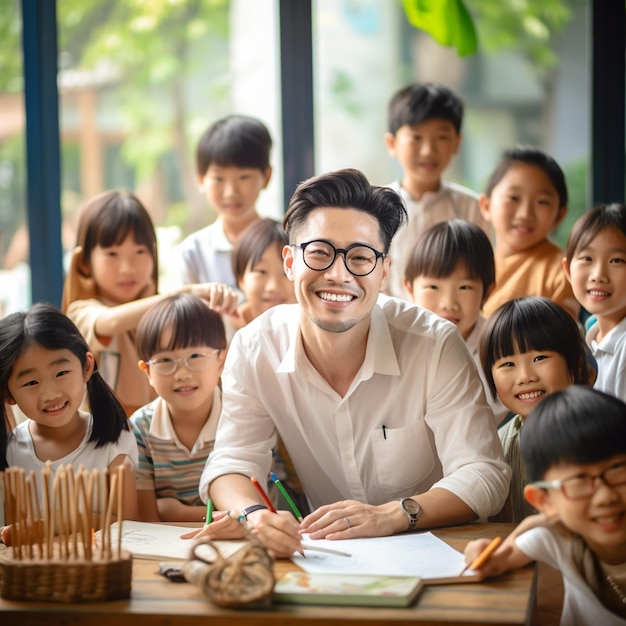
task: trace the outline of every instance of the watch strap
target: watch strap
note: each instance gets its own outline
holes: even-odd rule
[[[418,521],[421,515],[422,511],[421,507],[416,501],[411,498],[402,498],[400,501],[401,508],[406,515],[408,519],[409,524],[408,531],[412,531],[416,530]],[[404,507],[404,502],[408,500],[417,505],[418,509],[417,513],[411,513]]]
[[[255,504],[248,507],[244,508],[241,512],[245,520],[246,519],[247,520],[248,515],[258,510],[264,509],[268,509],[267,505],[261,504]]]

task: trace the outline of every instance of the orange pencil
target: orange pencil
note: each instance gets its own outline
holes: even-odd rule
[[[269,498],[255,477],[251,477],[250,480],[261,496],[265,504],[268,508],[270,512],[276,513],[276,510],[273,505]]]
[[[459,575],[463,575],[468,569],[477,570],[484,566],[487,561],[493,553],[500,545],[502,541],[502,538],[498,536],[493,539],[489,544],[473,562],[464,567],[464,568]]]

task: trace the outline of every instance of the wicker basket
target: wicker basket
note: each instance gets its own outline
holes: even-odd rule
[[[13,559],[9,550],[0,553],[0,596],[7,599],[26,601],[41,601],[67,603],[90,602],[124,599],[130,597],[132,566],[132,558],[129,552],[122,552],[121,559],[101,560],[95,559],[90,561],[81,559],[65,560],[56,559],[46,560]]]

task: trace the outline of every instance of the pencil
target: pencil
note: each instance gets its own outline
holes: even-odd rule
[[[205,525],[208,525],[212,523],[213,519],[213,503],[210,497],[207,501],[206,514]]]
[[[291,510],[294,515],[299,522],[303,522],[303,517],[293,500],[285,488],[282,483],[273,472],[270,472],[270,477],[285,499]]]
[[[479,569],[485,565],[488,560],[495,551],[500,545],[502,541],[502,538],[498,536],[493,539],[489,544],[472,563],[465,566],[459,575],[463,575],[468,569],[475,570]]]
[[[251,477],[250,479],[252,483],[261,496],[265,504],[270,512],[276,513],[276,510],[269,498],[255,477]]]

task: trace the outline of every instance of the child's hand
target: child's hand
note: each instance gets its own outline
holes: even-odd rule
[[[0,528],[0,539],[5,545],[10,546],[11,544],[11,526],[3,526],[1,527]]]
[[[183,539],[198,539],[205,538],[221,540],[232,539],[241,539],[245,538],[245,531],[241,524],[236,519],[230,515],[231,511],[213,511],[213,521],[209,524],[205,524],[202,528],[193,530],[180,536]]]
[[[215,283],[203,283],[191,285],[191,293],[201,298],[206,301],[210,308],[221,314],[232,314],[236,312],[238,301],[238,295],[234,290],[225,284]]]
[[[491,555],[483,567],[475,571],[479,580],[490,577],[497,576],[511,569],[511,564],[509,560],[513,550],[512,546],[505,542]],[[492,541],[488,539],[478,539],[468,543],[464,551],[465,561],[468,564],[472,564]]]

